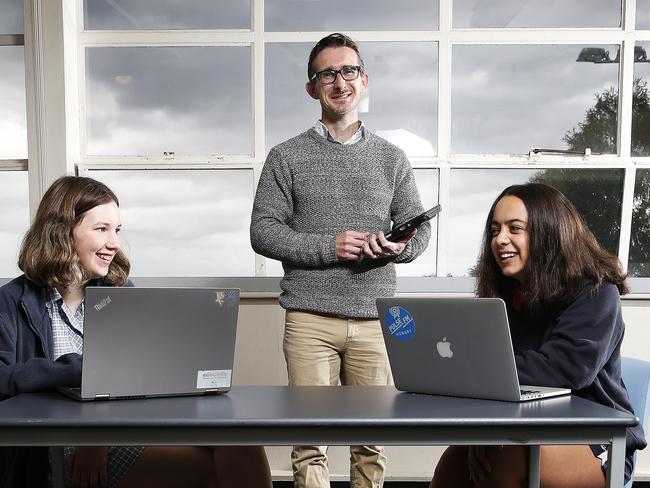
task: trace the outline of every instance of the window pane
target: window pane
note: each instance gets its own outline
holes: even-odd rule
[[[438,58],[437,47],[434,43],[416,42],[369,42],[359,45],[369,76],[368,96],[360,104],[360,117],[369,129],[399,146],[410,156],[432,156],[437,152]],[[313,44],[267,44],[266,59],[266,139],[267,149],[310,128],[320,116],[320,107],[317,101],[310,98],[305,90],[307,60]]]
[[[583,151],[586,146],[599,153],[616,153],[618,85],[618,63],[615,56],[617,45],[589,46],[567,45],[458,45],[453,48],[452,99],[452,150],[456,153],[526,153],[532,148],[571,149]]]
[[[507,186],[533,181],[547,183],[562,191],[575,205],[602,246],[610,253],[617,254],[620,229],[624,171],[616,169],[547,169],[541,170],[509,169],[459,169],[452,170],[450,190],[451,199],[449,212],[450,220],[448,273],[454,276],[468,276],[475,265],[481,246],[481,241],[486,218],[493,201]]]
[[[249,227],[254,187],[253,170],[193,170],[105,171],[90,171],[89,176],[105,182],[119,197],[123,230],[123,246],[132,263],[131,276],[254,276],[254,255],[249,238]]]
[[[437,217],[431,221],[431,237],[427,249],[411,263],[399,264],[395,266],[397,276],[435,276],[437,268],[437,240],[438,232]],[[414,173],[419,194],[424,208],[428,209],[436,205],[439,201],[439,197],[438,193],[439,183],[438,170],[434,169],[414,169]]]
[[[252,133],[251,68],[251,53],[249,47],[163,47],[148,48],[131,47],[127,48],[87,48],[87,55],[88,155],[160,155],[165,152],[182,155],[250,154]]]
[[[354,30],[438,30],[438,0],[405,0],[398,2],[391,0],[357,0],[353,2],[346,0],[266,0],[264,5],[266,31],[333,31],[342,32]]]
[[[650,0],[637,0],[635,18],[636,16],[636,29],[650,29]]]
[[[27,159],[26,107],[24,55],[24,48],[20,46],[1,46],[0,51],[0,92],[0,135],[0,159]]]
[[[305,89],[305,84],[307,80],[307,62],[312,44],[302,43],[271,43],[266,45],[265,68],[266,149],[269,150],[274,146],[304,131],[314,124],[320,116],[320,107],[317,101],[310,98]]]
[[[29,226],[28,187],[28,176],[26,171],[0,171],[0,207],[2,211],[0,215],[0,277],[8,278],[17,276],[20,272],[17,266],[18,254],[22,239]]]
[[[630,276],[635,276],[650,277],[650,169],[639,169],[636,173],[636,179],[632,219],[632,226],[628,270]]]
[[[650,80],[650,66],[648,58],[648,52],[650,52],[650,42],[640,42],[635,45],[634,82],[633,100],[632,121],[632,141],[631,154],[634,156],[650,156],[650,95],[648,87],[648,83]]]
[[[123,30],[156,29],[249,29],[251,25],[251,7],[250,0],[180,0],[122,0],[118,2],[113,0],[84,0],[84,6],[85,28],[89,30],[96,29],[119,29]]]
[[[567,27],[619,27],[621,23],[621,0],[582,0],[560,1],[536,0],[453,0],[453,25],[457,28],[483,28],[554,27],[558,28]]]
[[[23,0],[0,0],[0,34],[24,34],[23,16]]]

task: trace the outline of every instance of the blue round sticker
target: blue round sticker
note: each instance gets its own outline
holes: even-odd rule
[[[391,336],[399,340],[409,340],[413,337],[415,329],[415,322],[411,314],[405,309],[401,307],[396,306],[390,307],[386,315],[386,325]]]

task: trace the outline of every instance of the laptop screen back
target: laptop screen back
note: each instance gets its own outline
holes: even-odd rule
[[[86,291],[82,383],[82,398],[170,396],[227,391],[231,385],[239,301],[239,289],[88,287]]]
[[[380,298],[376,302],[396,387],[401,391],[515,401],[519,401],[519,386],[506,313],[505,304],[499,299],[461,298]]]

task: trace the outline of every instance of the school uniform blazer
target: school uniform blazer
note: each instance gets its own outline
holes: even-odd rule
[[[72,353],[64,355],[53,362],[53,344],[51,323],[47,309],[47,289],[34,283],[23,275],[0,287],[0,400],[25,392],[39,392],[53,390],[59,386],[78,386],[81,382],[82,355]],[[26,487],[47,486],[47,478],[49,465],[47,448],[24,448],[2,447],[0,451],[0,487]],[[91,285],[108,285],[103,279],[91,281]]]
[[[508,313],[519,379],[521,383],[544,386],[565,387],[571,389],[573,394],[620,411],[632,412],[627,391],[621,377],[620,349],[624,334],[624,329],[619,292],[614,284],[605,281],[592,295],[593,282],[586,281],[582,290],[574,300],[562,310],[515,311],[508,305]],[[642,449],[647,445],[642,427],[638,425],[627,429],[626,441],[627,455],[630,459],[635,450]]]
[[[23,275],[11,281],[0,289],[0,400],[25,392],[37,392],[51,390],[59,386],[72,386],[79,385],[81,381],[81,356],[77,354],[67,354],[55,361],[51,358],[53,349],[51,324],[47,308],[47,289],[32,282]]]

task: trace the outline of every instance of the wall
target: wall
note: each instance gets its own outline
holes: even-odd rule
[[[287,380],[282,349],[282,336],[284,312],[279,306],[276,299],[266,298],[244,298],[240,309],[234,377],[234,384],[246,385],[263,384],[267,385],[286,384]],[[389,458],[387,478],[405,480],[430,479],[436,462],[445,447],[402,447],[388,446],[387,451]],[[622,351],[624,355],[650,360],[650,350],[646,347],[650,340],[650,300],[634,299],[623,300],[623,310],[626,323],[626,334]],[[288,478],[292,475],[289,460],[290,447],[268,447],[267,451],[274,476],[278,479]],[[340,446],[330,448],[330,466],[333,481],[345,478],[348,470],[348,449]],[[638,453],[636,479],[650,480],[650,449]]]

